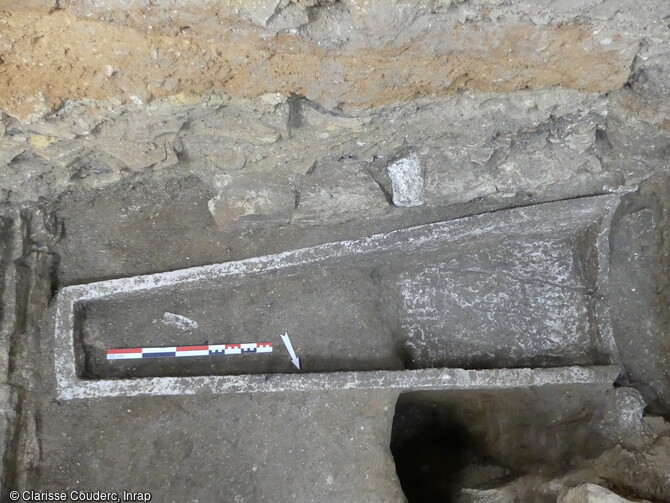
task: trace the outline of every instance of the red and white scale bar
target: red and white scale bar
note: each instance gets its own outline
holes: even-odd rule
[[[157,347],[132,348],[110,349],[107,350],[107,360],[132,359],[151,358],[174,357],[202,356],[219,355],[229,355],[255,353],[269,353],[273,352],[273,343],[235,343],[233,344],[207,345],[193,346]]]

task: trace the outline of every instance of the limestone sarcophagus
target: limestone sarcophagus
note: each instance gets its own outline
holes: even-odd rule
[[[611,195],[506,210],[233,262],[66,287],[59,292],[55,336],[55,364],[60,398],[148,394],[175,394],[366,388],[398,388],[509,387],[615,379],[618,356],[601,292],[608,276],[608,236],[610,221],[620,199]],[[274,342],[274,352],[241,356],[107,361],[104,356],[108,348],[255,342]],[[288,332],[303,365],[300,372],[294,367],[278,336]],[[165,323],[178,316],[192,323]]]

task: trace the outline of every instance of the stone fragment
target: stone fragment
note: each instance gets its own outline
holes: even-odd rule
[[[273,128],[257,122],[250,121],[245,124],[237,120],[221,126],[219,134],[228,139],[247,143],[260,146],[265,145],[272,144],[278,141],[281,136],[279,132]]]
[[[643,421],[644,411],[647,404],[638,390],[627,387],[623,387],[608,390],[606,403],[594,419],[591,429],[594,439],[598,438],[601,443],[613,447],[619,444],[628,449],[640,449],[654,440],[651,432]]]
[[[495,489],[487,489],[483,490],[479,489],[463,489],[460,494],[457,500],[457,503],[515,503],[518,501],[515,497],[514,493],[504,488],[497,488]]]
[[[670,466],[670,437],[660,437],[649,447],[640,451],[627,450],[619,445],[605,452],[594,462],[595,472],[600,480],[607,480],[615,487],[626,488],[630,493],[652,501],[665,502],[670,501],[670,480],[668,476],[668,466]]]
[[[59,140],[58,138],[51,136],[47,136],[39,134],[30,136],[29,141],[30,145],[34,148],[40,150],[48,148],[51,145]]]
[[[24,124],[30,124],[39,120],[45,116],[50,110],[49,104],[41,92],[37,94],[25,96],[18,100],[17,99],[18,105],[9,110],[9,108],[5,110],[7,114],[19,120]]]
[[[36,154],[60,167],[66,167],[72,165],[79,159],[85,158],[91,155],[90,146],[87,142],[81,141],[81,142],[65,140],[60,140],[52,141],[56,137],[44,137],[40,135],[34,135],[30,138],[29,142]]]
[[[392,192],[393,204],[397,206],[411,207],[425,205],[425,196],[423,172],[419,157],[415,152],[406,157],[396,160],[387,167],[387,170],[392,182]]]
[[[274,106],[287,102],[287,98],[280,93],[266,93],[268,94],[261,95],[258,99],[262,102],[269,105]]]
[[[67,139],[73,139],[78,136],[87,136],[97,127],[106,121],[115,119],[122,113],[123,107],[119,106],[104,106],[99,103],[89,99],[85,99],[80,101],[66,100],[61,107],[52,114],[48,115],[45,120],[30,125],[30,129],[36,133]]]
[[[323,4],[318,7],[317,14],[309,23],[300,28],[300,33],[314,42],[318,46],[330,49],[336,49],[340,48],[346,44],[356,41],[360,41],[364,43],[363,37],[359,31],[355,29],[350,11],[345,2],[334,2],[329,4]]]
[[[666,51],[651,57],[646,57],[643,59],[644,63],[636,71],[632,76],[631,81],[631,86],[634,91],[641,95],[666,97],[665,107],[669,106],[666,98],[670,98],[670,83],[668,77],[670,70],[670,53]]]
[[[370,122],[371,118],[366,116],[360,117],[350,117],[326,113],[318,110],[312,107],[305,106],[302,111],[302,117],[308,125],[318,130],[329,133],[334,133],[343,130],[350,130],[356,132],[360,132],[364,126]]]
[[[306,9],[302,6],[296,3],[291,2],[290,4],[274,15],[270,17],[267,23],[267,29],[274,33],[285,30],[295,30],[301,26],[309,22],[309,18]]]
[[[16,157],[26,151],[27,147],[26,142],[19,142],[3,139],[5,138],[0,138],[0,164],[6,164],[12,161]]]
[[[609,490],[595,484],[587,483],[570,489],[560,494],[557,503],[632,503],[632,500],[626,499],[621,497]]]
[[[642,420],[645,427],[651,432],[654,437],[666,436],[670,436],[670,423],[665,420],[662,416],[645,416]]]
[[[459,473],[459,477],[464,487],[492,487],[497,480],[502,480],[510,475],[510,471],[497,465],[472,464],[467,466]]]
[[[30,240],[34,248],[46,251],[58,241],[63,236],[63,222],[57,218],[56,214],[52,212],[47,212],[42,209],[37,209],[32,212],[24,215],[24,221],[30,234]]]
[[[196,321],[189,318],[185,316],[165,311],[162,320],[163,325],[171,326],[177,328],[181,330],[193,330],[198,328],[198,324]]]
[[[633,155],[655,156],[664,157],[670,147],[670,108],[667,104],[668,100],[662,96],[652,96],[640,95],[627,88],[623,88],[612,95],[610,113],[607,120],[607,138],[615,148]]]
[[[253,22],[261,26],[265,26],[270,19],[274,16],[282,0],[250,0],[245,2],[244,3],[244,9]]]
[[[178,139],[185,153],[190,160],[199,164],[208,159],[207,163],[223,170],[240,169],[244,164],[245,157],[250,158],[262,148],[267,148],[279,141],[285,132],[288,113],[288,106],[279,94],[268,94],[254,100],[233,100],[224,107],[189,121],[188,126],[178,133]],[[234,158],[242,159],[242,164],[235,168],[238,164],[237,160],[230,162],[231,148],[237,151],[246,150],[248,154],[233,154]]]
[[[208,207],[220,231],[239,230],[248,230],[254,228],[271,225],[283,225],[289,222],[294,209],[296,196],[293,189],[287,182],[250,175],[243,177],[229,178],[215,198],[209,200]]]
[[[294,219],[306,222],[342,222],[372,214],[378,214],[388,208],[388,203],[382,191],[371,176],[354,163],[346,163],[342,165],[328,167],[322,166],[316,168],[316,172],[307,176],[304,184],[300,189],[299,203],[293,216]]]
[[[597,156],[589,151],[580,152],[580,141],[574,144],[574,149],[562,141],[554,143],[546,135],[532,135],[532,138],[516,138],[504,160],[496,165],[495,187],[501,192],[512,193],[521,190],[534,190],[539,186],[553,184],[575,180],[579,177],[584,178],[602,173],[602,166]]]
[[[30,140],[36,146],[46,146],[59,140],[72,140],[76,138],[76,135],[71,133],[60,121],[54,119],[58,118],[58,114],[50,114],[41,120],[26,127],[25,131],[33,134]]]
[[[496,193],[497,188],[489,170],[467,160],[461,155],[453,156],[449,154],[445,157],[428,160],[426,171],[425,190],[428,198],[433,202],[460,203],[465,202]]]
[[[210,153],[206,154],[202,157],[191,161],[191,164],[197,168],[201,173],[216,172],[221,171],[225,173],[229,172],[238,171],[244,168],[247,163],[243,148],[231,148],[214,150]]]
[[[596,143],[596,131],[599,126],[604,129],[606,119],[603,113],[590,113],[583,118],[567,126],[558,136],[559,141],[563,141],[567,147],[580,153],[584,153]]]
[[[117,160],[103,152],[90,156],[83,156],[74,160],[68,168],[68,180],[63,180],[62,183],[79,183],[84,187],[90,189],[100,188],[118,181],[122,176],[121,171],[124,166],[120,164]]]
[[[121,141],[106,143],[103,148],[106,153],[130,168],[136,170],[152,166],[159,168],[167,167],[176,164],[178,160],[175,155],[171,143],[167,142],[163,144],[158,143],[141,143],[121,140]]]

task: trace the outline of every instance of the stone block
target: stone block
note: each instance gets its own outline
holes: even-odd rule
[[[315,172],[307,176],[299,187],[299,202],[293,217],[295,221],[311,223],[329,222],[343,222],[356,218],[382,214],[388,207],[388,203],[384,194],[372,177],[358,165],[351,163],[338,164],[318,167]]]
[[[405,157],[396,160],[386,167],[392,183],[392,197],[394,205],[407,207],[420,206],[425,204],[425,197],[423,171],[418,155],[415,152]]]
[[[209,201],[208,207],[220,231],[231,231],[247,230],[264,226],[288,224],[295,206],[296,196],[291,185],[284,181],[262,176],[245,175],[236,177],[228,177],[221,190],[214,198]]]

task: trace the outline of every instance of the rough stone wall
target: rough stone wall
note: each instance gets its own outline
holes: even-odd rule
[[[669,147],[666,31],[668,8],[663,2],[544,2],[527,4],[493,1],[445,2],[295,2],[271,1],[166,2],[41,2],[0,4],[0,133],[0,162],[3,170],[2,199],[13,203],[58,195],[71,187],[98,188],[140,172],[190,172],[206,181],[216,197],[210,205],[219,227],[225,228],[241,217],[273,223],[351,218],[353,212],[386,211],[391,188],[383,167],[408,149],[416,150],[425,169],[427,202],[444,205],[497,194],[507,196],[563,184],[573,193],[591,182],[586,192],[643,178]],[[328,189],[334,196],[323,202],[320,190]]]
[[[0,439],[4,448],[2,467],[0,471],[0,498],[7,498],[7,481],[14,485],[25,487],[31,471],[37,468],[41,460],[40,444],[37,435],[40,413],[37,408],[38,397],[41,393],[43,366],[38,362],[43,353],[42,331],[46,310],[53,292],[54,256],[50,249],[60,233],[60,224],[40,207],[25,207],[21,211],[6,215],[2,218],[2,247],[0,251],[0,282],[3,308],[0,319],[0,391]]]

